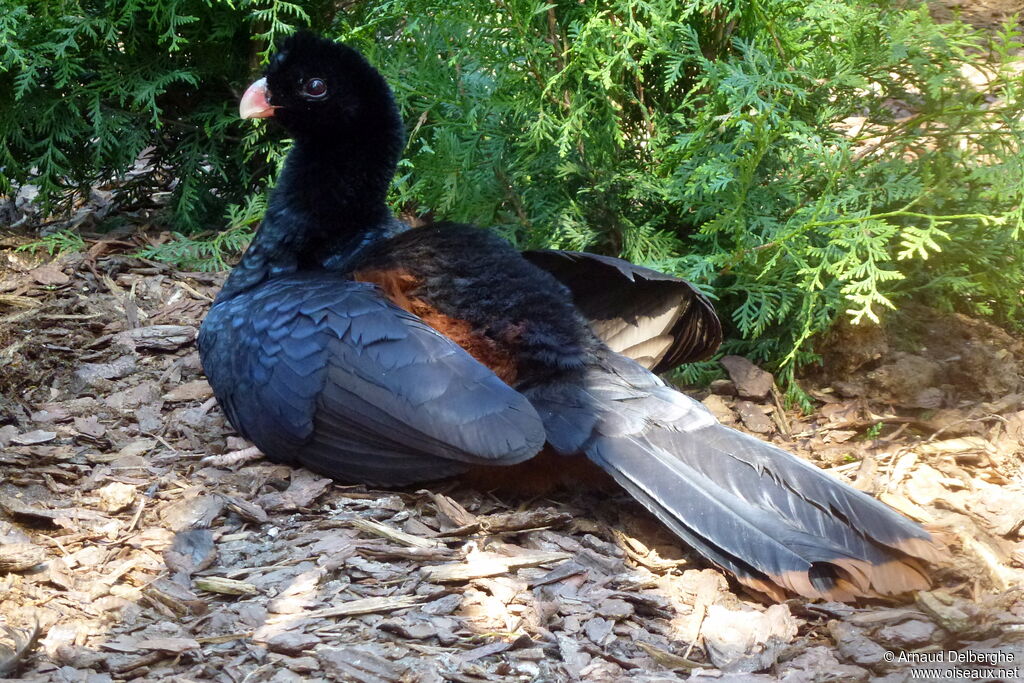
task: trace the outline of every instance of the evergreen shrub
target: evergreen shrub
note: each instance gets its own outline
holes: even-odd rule
[[[584,249],[617,255],[687,277],[713,293],[732,332],[726,349],[780,365],[788,378],[795,366],[814,360],[811,341],[842,315],[867,323],[909,297],[1020,327],[1024,286],[1021,33],[1015,21],[992,33],[933,20],[926,8],[862,0],[385,0],[318,2],[159,0],[24,2],[0,0],[0,190],[31,181],[54,211],[95,184],[114,181],[125,206],[172,192],[161,218],[179,237],[145,252],[190,267],[224,268],[226,253],[241,247],[263,210],[262,196],[287,146],[275,127],[236,121],[236,100],[278,37],[304,25],[360,47],[393,83],[408,126],[408,146],[393,191],[394,209],[409,217],[423,215],[490,225],[521,246]]]

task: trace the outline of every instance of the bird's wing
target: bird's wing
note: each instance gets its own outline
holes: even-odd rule
[[[214,306],[203,325],[199,339],[203,365],[215,394],[232,424],[273,460],[303,465],[341,480],[397,485],[450,476],[474,464],[513,464],[533,456],[546,440],[541,420],[527,400],[451,341],[382,297],[374,285],[325,276],[322,272],[315,277],[293,276],[276,280]]]
[[[722,340],[721,324],[710,301],[688,281],[615,258],[580,252],[549,250],[523,251],[526,259],[550,273],[570,289],[577,307],[590,321],[595,332],[611,349],[632,359],[656,373],[664,372],[683,363],[706,359],[717,349]]]

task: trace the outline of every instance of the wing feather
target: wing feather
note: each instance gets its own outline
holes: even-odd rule
[[[577,307],[590,321],[595,332],[609,348],[630,358],[656,373],[664,372],[684,363],[705,359],[715,352],[722,340],[721,325],[712,305],[706,296],[685,280],[615,258],[580,252],[549,250],[523,251],[525,258],[550,273],[570,289]]]
[[[382,297],[375,286],[318,274],[284,277],[214,306],[200,332],[200,353],[211,385],[232,424],[273,460],[304,465],[339,479],[378,484],[399,485],[453,475],[474,464],[514,464],[535,455],[546,439],[540,418],[527,400],[450,340]]]

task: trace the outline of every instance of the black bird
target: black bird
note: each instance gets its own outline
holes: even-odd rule
[[[455,475],[486,476],[509,487],[581,481],[599,467],[698,552],[745,583],[780,599],[787,593],[848,600],[861,595],[892,595],[929,586],[918,558],[935,559],[938,551],[928,533],[890,508],[774,446],[719,424],[700,403],[672,389],[651,372],[708,355],[720,342],[721,329],[708,302],[685,282],[616,259],[564,252],[519,253],[505,241],[479,228],[451,223],[407,230],[387,210],[386,194],[403,146],[403,127],[390,90],[382,76],[354,49],[302,32],[284,41],[262,78],[247,89],[239,108],[243,117],[274,117],[295,139],[255,239],[227,280],[202,326],[199,343],[204,370],[230,423],[272,460],[308,468],[343,481],[400,487]]]

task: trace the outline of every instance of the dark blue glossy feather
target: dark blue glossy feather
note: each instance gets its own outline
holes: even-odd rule
[[[237,429],[273,459],[305,465],[339,479],[393,485],[454,474],[471,464],[512,464],[533,456],[545,442],[542,423],[528,401],[445,337],[382,298],[375,287],[318,272],[280,278],[214,306],[202,326],[199,343],[203,364],[218,400]]]

